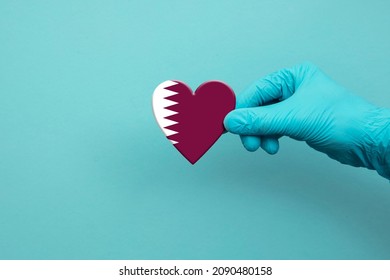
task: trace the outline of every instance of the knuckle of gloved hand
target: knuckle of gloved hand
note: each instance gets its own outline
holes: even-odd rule
[[[255,112],[251,111],[247,111],[246,114],[245,119],[247,120],[243,129],[246,134],[250,135],[254,135],[259,134],[260,123],[260,119],[258,115]]]

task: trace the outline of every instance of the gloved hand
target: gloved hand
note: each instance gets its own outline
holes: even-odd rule
[[[353,94],[333,81],[315,66],[309,63],[305,63],[289,69],[283,69],[267,76],[254,83],[241,94],[237,96],[237,109],[229,113],[224,120],[224,124],[227,131],[241,136],[242,143],[247,150],[254,151],[261,147],[270,154],[276,153],[279,148],[278,137],[287,136],[297,140],[304,141],[311,147],[344,164],[377,170],[380,175],[390,179],[390,109],[380,108]]]

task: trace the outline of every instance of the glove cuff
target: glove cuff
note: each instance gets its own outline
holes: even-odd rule
[[[380,175],[390,180],[390,110],[386,108],[379,108],[377,116],[375,119],[370,125],[371,135],[371,141],[372,145],[370,150],[368,151],[367,156],[370,162],[372,169],[375,169],[378,173]]]

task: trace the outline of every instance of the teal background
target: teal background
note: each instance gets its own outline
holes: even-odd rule
[[[217,79],[225,81],[238,93],[253,81],[270,72],[307,60],[314,62],[339,83],[379,105],[390,107],[389,88],[390,65],[389,1],[270,1],[132,1],[128,0],[86,1],[0,1],[0,259],[390,259],[390,183],[372,171],[342,165],[311,149],[304,143],[283,138],[279,154],[271,156],[262,151],[250,153],[243,149],[238,137],[226,133],[195,166],[191,166],[164,137],[154,119],[151,106],[152,92],[158,84],[168,79],[183,80],[194,89],[205,80]]]

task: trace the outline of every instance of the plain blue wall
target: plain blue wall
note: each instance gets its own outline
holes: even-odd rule
[[[270,72],[307,60],[314,62],[339,83],[377,104],[390,107],[389,86],[390,68],[389,1],[270,1],[112,1],[29,1],[1,0],[0,8],[0,259],[390,259],[390,183],[372,171],[344,166],[311,149],[304,143],[282,138],[280,152],[273,157],[264,152],[248,153],[242,148],[238,137],[227,134],[194,166],[190,165],[164,137],[154,120],[151,105],[152,92],[159,83],[168,79],[183,80],[194,88],[206,80],[217,79],[225,81],[238,93],[254,80]]]

